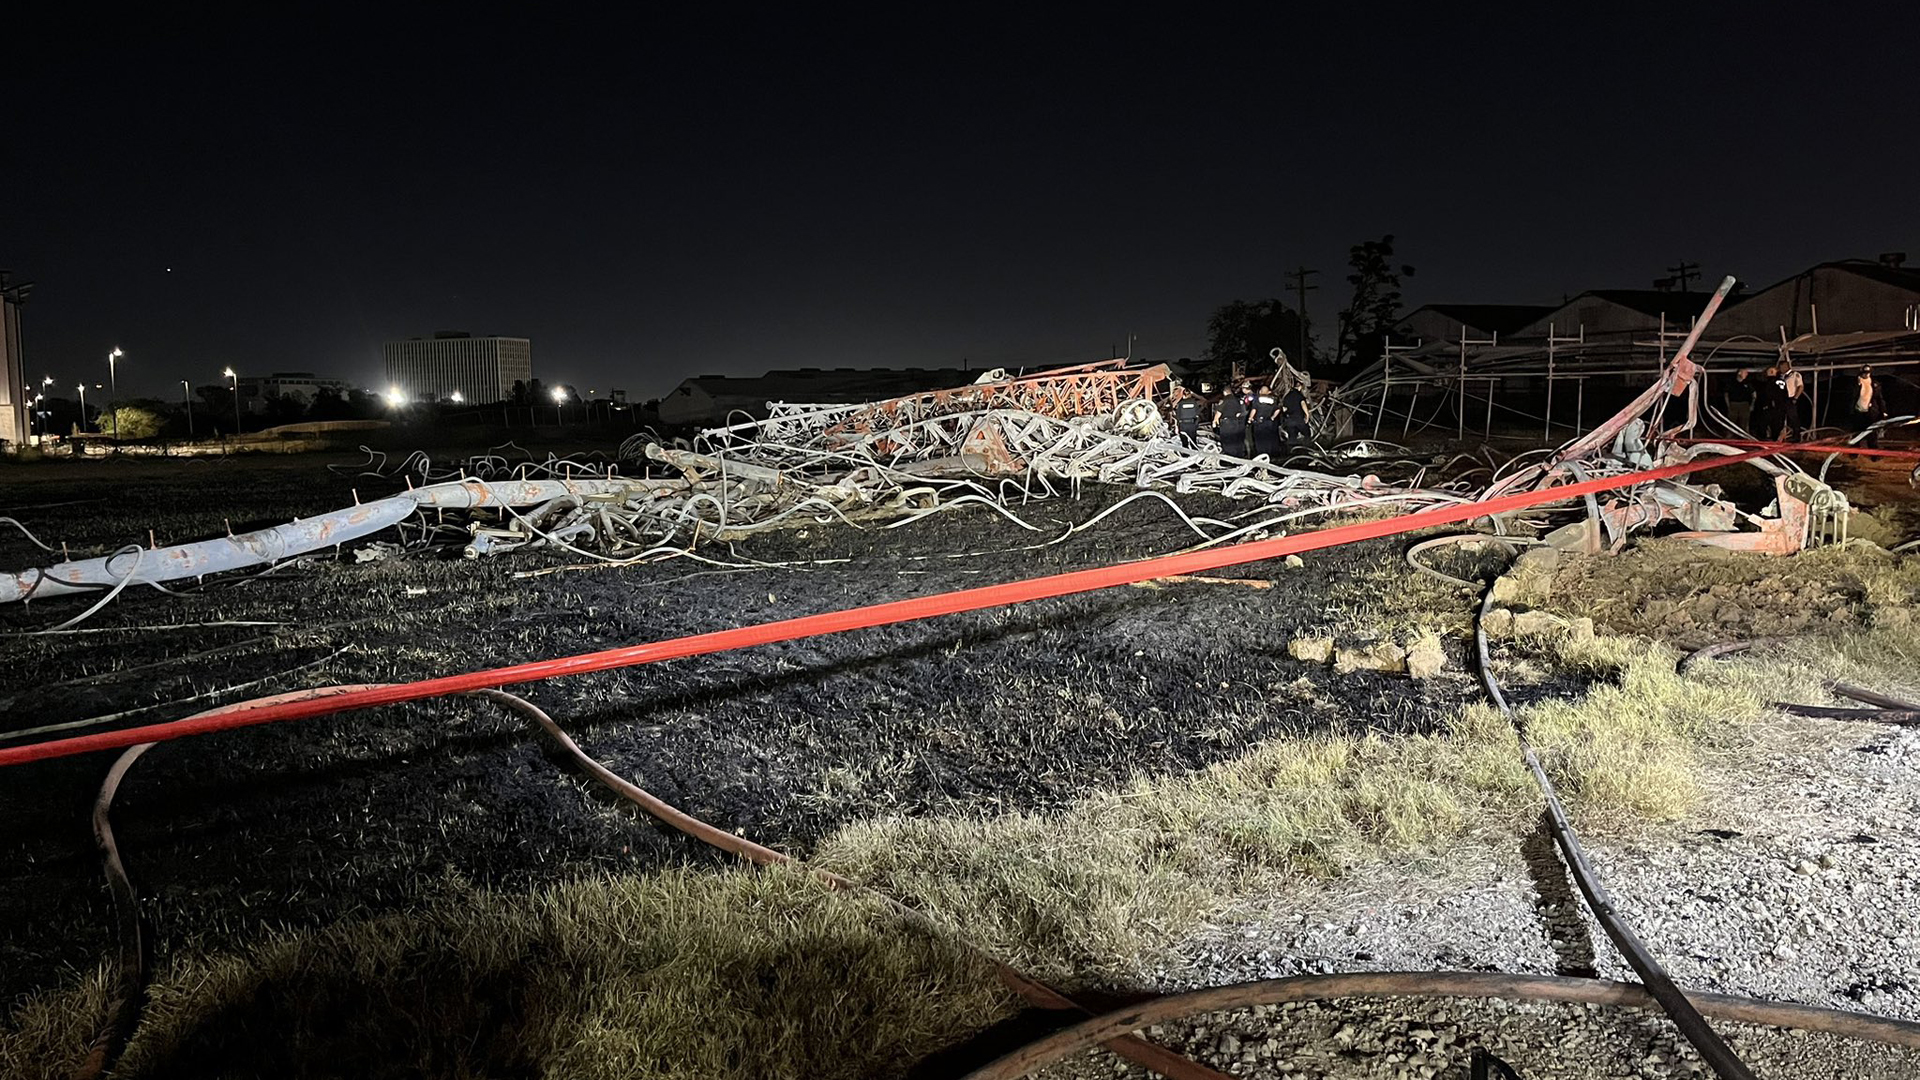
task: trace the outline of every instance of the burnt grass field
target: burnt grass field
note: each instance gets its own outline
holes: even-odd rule
[[[1188,773],[1278,734],[1323,730],[1423,731],[1474,691],[1463,679],[1416,681],[1365,672],[1341,676],[1285,655],[1290,632],[1327,623],[1329,598],[1400,555],[1404,541],[1384,540],[1309,555],[1301,568],[1261,562],[1219,572],[1276,584],[1158,583],[520,687],[605,764],[696,816],[798,855],[842,824],[877,816],[1048,810],[1130,777]],[[775,564],[728,570],[684,559],[635,566],[579,568],[578,556],[529,550],[475,561],[431,553],[359,561],[352,548],[169,593],[132,588],[72,633],[32,635],[83,610],[86,599],[43,600],[1,608],[0,732],[128,713],[93,730],[172,719],[215,704],[310,686],[409,680],[595,650],[1167,553],[1198,539],[1164,503],[1141,498],[1089,530],[1046,544],[1134,491],[1087,486],[1083,497],[1014,507],[1041,531],[1028,533],[982,506],[964,507],[895,529],[810,523],[703,550],[714,559]],[[458,698],[243,730],[161,745],[134,766],[114,806],[115,829],[158,954],[239,944],[264,932],[407,908],[463,883],[513,890],[593,874],[717,863],[722,857],[640,815],[574,771],[530,725],[481,700]],[[16,466],[0,477],[0,511],[77,557],[156,537],[162,544],[261,527],[393,491],[399,481],[329,473],[328,458]],[[112,913],[90,834],[89,808],[114,752],[5,770],[0,783],[0,998],[53,986],[91,968],[113,948]],[[0,540],[7,570],[49,560],[9,528]],[[1226,517],[1252,508],[1220,498],[1182,497],[1187,512]]]

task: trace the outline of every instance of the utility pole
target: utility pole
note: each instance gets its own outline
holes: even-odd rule
[[[1309,322],[1307,312],[1307,293],[1319,287],[1308,283],[1308,277],[1320,271],[1301,266],[1295,270],[1286,272],[1287,286],[1295,292],[1297,299],[1297,312],[1300,326],[1298,363],[1303,366],[1309,362],[1307,352],[1308,332]]]
[[[1666,268],[1668,272],[1673,275],[1679,292],[1690,292],[1689,283],[1699,277],[1699,264],[1682,261],[1678,265]]]

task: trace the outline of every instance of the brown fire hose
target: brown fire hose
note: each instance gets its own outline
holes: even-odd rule
[[[1138,1003],[1083,1022],[1033,1042],[966,1076],[963,1080],[1017,1080],[1124,1033],[1154,1025],[1225,1010],[1257,1006],[1350,999],[1400,999],[1422,997],[1494,998],[1513,1001],[1573,1003],[1651,1009],[1659,1006],[1643,986],[1597,979],[1488,972],[1362,972],[1299,976],[1209,988]],[[1920,1024],[1856,1013],[1742,997],[1689,991],[1686,997],[1700,1013],[1722,1020],[1818,1032],[1920,1050]]]
[[[472,693],[515,711],[539,725],[579,766],[604,785],[664,823],[690,837],[759,865],[794,864],[792,857],[713,826],[674,807],[618,775],[585,753],[549,715],[522,697],[496,689],[484,689]],[[1172,1080],[1230,1080],[1224,1074],[1192,1061],[1132,1033],[1122,1032],[1105,1041],[1111,1051]],[[989,959],[1003,983],[1037,1007],[1049,1010],[1073,1010],[1091,1016],[1093,1010],[963,941],[968,948]],[[953,940],[953,934],[922,913],[885,894],[830,872],[808,867],[808,871],[836,889],[877,897],[891,910],[913,924],[942,939]]]

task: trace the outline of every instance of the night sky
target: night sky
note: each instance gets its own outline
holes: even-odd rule
[[[727,11],[705,22],[642,13],[563,23],[547,13],[485,22],[446,6],[446,20],[336,5],[308,14],[153,15],[10,30],[10,99],[0,133],[8,191],[0,263],[38,284],[24,315],[29,375],[105,382],[107,351],[120,346],[122,394],[178,395],[178,380],[303,369],[378,384],[380,342],[450,328],[531,337],[536,376],[646,399],[693,373],[743,374],[783,366],[987,366],[1102,357],[1133,332],[1148,357],[1198,355],[1215,305],[1280,294],[1285,270],[1302,263],[1322,270],[1309,309],[1323,327],[1343,301],[1347,246],[1393,232],[1400,260],[1417,266],[1407,302],[1550,302],[1590,287],[1643,288],[1681,258],[1761,287],[1817,261],[1920,248],[1915,8],[1893,5],[1569,5],[1409,17],[1397,10],[1202,23],[1177,6],[1055,22],[977,6],[951,18]]]

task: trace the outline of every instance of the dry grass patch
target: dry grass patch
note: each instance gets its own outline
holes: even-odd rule
[[[1061,815],[878,820],[842,830],[816,856],[823,865],[896,894],[1018,965],[1069,983],[1130,983],[1148,961],[1161,962],[1174,943],[1232,912],[1288,874],[1336,875],[1372,859],[1437,856],[1477,828],[1512,828],[1537,808],[1537,796],[1520,763],[1511,727],[1494,709],[1476,704],[1449,718],[1439,734],[1400,737],[1326,736],[1271,741],[1242,756],[1190,776],[1134,784],[1122,791],[1091,797]],[[1657,644],[1605,639],[1563,646],[1576,661],[1610,678],[1585,699],[1533,706],[1522,713],[1549,766],[1583,815],[1668,817],[1685,809],[1697,795],[1689,780],[1698,750],[1721,744],[1761,707],[1752,694],[1728,707],[1722,687],[1674,675],[1675,653]]]
[[[1094,796],[1060,815],[876,820],[840,831],[817,854],[823,865],[896,894],[1018,965],[1068,983],[1128,984],[1205,924],[1224,918],[1286,874],[1336,875],[1372,859],[1435,857],[1478,828],[1515,829],[1538,810],[1538,796],[1519,762],[1511,727],[1492,707],[1475,703],[1448,719],[1441,734],[1394,738],[1327,736],[1273,741],[1199,773]],[[1886,690],[1891,672],[1920,672],[1920,643],[1894,632],[1877,630],[1821,640],[1732,664],[1703,664],[1681,677],[1676,649],[1644,639],[1609,636],[1553,641],[1534,659],[1563,674],[1595,679],[1587,695],[1526,706],[1518,715],[1579,822],[1610,831],[1680,816],[1698,804],[1703,761],[1737,756],[1770,703],[1813,677],[1844,677]]]
[[[1683,677],[1674,671],[1680,654],[1665,646],[1639,639],[1601,637],[1589,642],[1570,640],[1557,647],[1565,668],[1593,675],[1615,672],[1611,680],[1597,682],[1583,699],[1542,701],[1522,714],[1529,736],[1561,790],[1586,821],[1618,822],[1629,817],[1663,820],[1676,817],[1693,807],[1699,796],[1697,754],[1738,741],[1742,727],[1761,716],[1764,702],[1747,687],[1724,672],[1704,669]]]
[[[1333,584],[1325,604],[1332,630],[1344,638],[1393,639],[1428,632],[1457,636],[1471,632],[1473,605],[1465,590],[1412,570],[1403,560],[1380,560]],[[1441,546],[1423,556],[1424,561],[1442,571],[1469,578],[1490,568],[1491,563],[1456,546]],[[1423,530],[1402,538],[1409,543],[1458,530]]]
[[[576,1077],[863,1077],[887,1074],[1006,1014],[1012,1004],[987,963],[953,945],[933,940],[866,902],[831,893],[812,876],[794,870],[705,872],[686,871],[564,885],[519,898],[463,889],[427,910],[278,938],[237,955],[177,961],[157,975],[140,1030],[117,1071],[121,1076],[419,1076],[546,1075]],[[0,1044],[0,1072],[8,1076],[65,1075],[102,1016],[104,995],[92,984],[80,990],[38,997],[16,1013]]]

